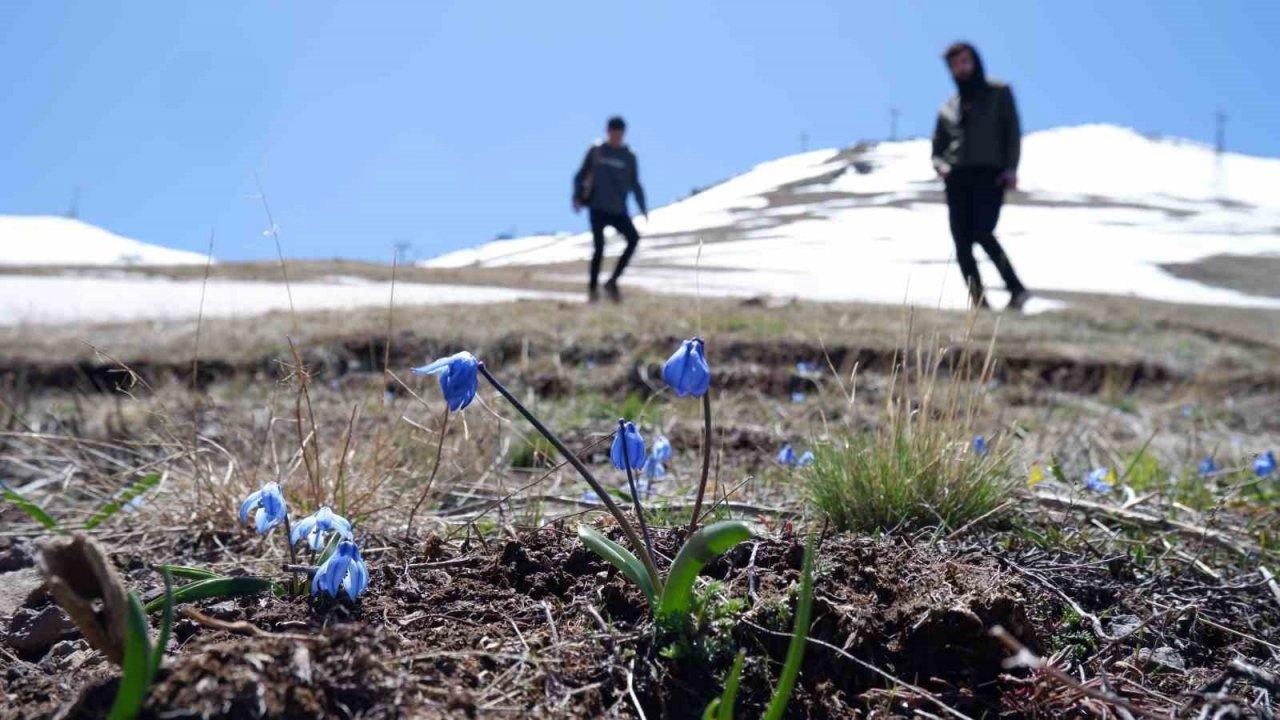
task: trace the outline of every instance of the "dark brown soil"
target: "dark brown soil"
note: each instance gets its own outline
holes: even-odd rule
[[[688,644],[651,625],[643,596],[611,567],[586,550],[567,528],[551,526],[502,542],[474,543],[445,558],[435,544],[366,537],[372,583],[360,603],[265,596],[199,603],[201,612],[222,622],[250,622],[258,636],[235,635],[183,617],[175,625],[169,657],[151,693],[147,717],[561,717],[634,716],[637,701],[649,717],[697,717],[719,690],[735,652],[745,649],[748,659],[737,704],[739,717],[757,717],[766,706],[786,651],[803,548],[799,537],[776,535],[739,545],[704,571],[721,586]],[[1020,546],[1010,539],[962,546],[924,536],[918,539],[830,536],[820,546],[810,644],[789,717],[847,717],[871,712],[945,714],[938,702],[972,717],[1055,715],[1079,701],[1039,675],[1000,667],[1008,653],[987,632],[999,624],[1037,653],[1093,652],[1098,664],[1127,664],[1147,688],[1174,696],[1219,678],[1231,657],[1265,658],[1263,643],[1280,641],[1280,616],[1263,586],[1211,583],[1167,569],[1149,578],[1125,562],[1098,563]],[[9,701],[0,718],[104,717],[114,693],[115,670],[73,634],[38,658],[0,653],[0,687]],[[1067,610],[1064,596],[1101,615],[1110,633],[1130,614],[1148,620],[1150,602],[1197,602],[1199,615],[1172,614],[1108,646]],[[238,551],[253,547],[245,535],[217,533],[198,540],[168,538],[171,550],[210,560],[211,546]],[[144,595],[156,589],[155,574],[140,566],[132,549],[123,547],[113,558]],[[1185,673],[1165,673],[1141,660],[1142,651],[1167,646],[1185,665]],[[666,531],[655,539],[661,554],[672,555],[683,531]],[[1152,701],[1117,684],[1118,693],[1141,705]],[[1222,632],[1202,619],[1255,637]]]

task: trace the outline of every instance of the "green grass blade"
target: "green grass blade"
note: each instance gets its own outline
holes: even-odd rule
[[[643,564],[629,551],[606,537],[593,527],[585,524],[578,524],[578,536],[588,548],[617,568],[629,579],[640,587],[645,594],[651,608],[655,606],[657,599],[655,591]]]
[[[136,718],[145,702],[151,681],[151,649],[147,617],[138,598],[133,592],[128,595],[127,629],[122,674],[114,701],[108,716],[108,720],[130,720]]]
[[[276,584],[274,580],[260,577],[243,576],[241,577],[221,577],[199,580],[177,588],[172,595],[172,603],[186,602],[201,599],[247,595],[272,590]],[[167,597],[157,598],[146,605],[146,611],[150,613],[163,608],[167,600]]]
[[[702,720],[717,720],[720,716],[718,711],[722,702],[722,698],[713,698],[704,711],[702,716]]]
[[[737,692],[746,654],[745,650],[740,650],[731,669],[720,701],[716,720],[733,720]]]
[[[814,538],[811,534],[806,544],[799,596],[797,600],[794,629],[778,685],[764,716],[765,720],[780,720],[785,712],[803,661],[812,611],[814,554]]]
[[[152,651],[150,677],[153,679],[160,668],[168,642],[174,615],[173,588],[172,574],[169,570],[162,568],[161,571],[163,576],[165,588],[165,600],[157,642]]]
[[[58,530],[58,523],[38,505],[27,499],[12,489],[4,488],[0,493],[0,497],[13,504],[45,528],[51,530]]]
[[[706,526],[691,536],[680,549],[671,567],[659,604],[659,617],[671,621],[683,621],[690,611],[694,581],[704,566],[713,559],[738,544],[750,538],[753,534],[749,525],[741,521],[723,521]]]
[[[95,512],[85,523],[85,529],[93,529],[117,513],[135,498],[156,486],[162,478],[162,473],[151,473],[128,486],[119,493],[100,507]]]
[[[208,570],[188,566],[172,565],[166,565],[155,568],[162,573],[168,572],[173,577],[194,580],[200,580],[221,577],[219,574]]]

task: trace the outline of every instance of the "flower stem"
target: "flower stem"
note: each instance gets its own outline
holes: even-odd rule
[[[442,420],[438,444],[433,466],[418,500],[411,512],[408,520],[407,535],[412,536],[415,516],[427,497],[429,493],[440,466],[444,439],[446,435],[450,413],[449,407],[446,405]]]
[[[703,452],[702,470],[689,529],[690,535],[697,530],[700,518],[700,513],[710,472],[712,432],[712,413],[709,387],[703,395],[704,425]]]
[[[291,563],[297,564],[296,552],[292,540],[291,525],[287,509],[284,515],[284,526],[286,542],[288,547]],[[298,594],[298,587],[296,575],[291,581],[291,594],[295,595]]]
[[[650,534],[643,513],[639,492],[630,458],[630,454],[626,449],[624,440],[623,444],[624,448],[622,455],[633,502],[647,551],[652,558],[653,552]],[[624,436],[625,430],[624,422],[620,420],[618,433],[620,437]]]
[[[491,374],[484,363],[479,363],[479,371],[492,386],[541,434],[547,439],[584,478],[617,521],[631,544],[639,555],[654,588],[660,592],[662,587],[662,582],[647,547],[625,515],[602,485],[598,482],[578,457],[565,446],[562,441],[543,424]]]

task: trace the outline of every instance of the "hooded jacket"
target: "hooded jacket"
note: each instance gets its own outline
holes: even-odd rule
[[[629,194],[633,194],[642,213],[647,213],[646,199],[638,175],[638,161],[630,146],[624,145],[616,148],[603,141],[595,144],[587,152],[579,169],[574,177],[574,197],[594,210],[619,215],[628,215],[627,200]]]
[[[946,101],[939,111],[932,142],[932,159],[934,167],[941,171],[956,167],[991,167],[1015,172],[1020,159],[1021,129],[1013,93],[1008,85],[987,79],[980,56],[973,50],[975,66],[972,76],[963,83],[957,81],[957,94]]]

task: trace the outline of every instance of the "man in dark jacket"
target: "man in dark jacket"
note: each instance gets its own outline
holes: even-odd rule
[[[588,207],[594,246],[589,278],[589,301],[596,302],[599,297],[598,280],[604,252],[604,230],[611,226],[624,237],[627,244],[605,286],[605,291],[611,301],[618,302],[622,299],[617,283],[632,257],[638,243],[639,235],[628,213],[627,200],[629,194],[634,193],[638,206],[648,220],[648,214],[644,192],[638,178],[638,168],[636,156],[624,142],[626,126],[622,117],[614,116],[607,122],[607,140],[596,144],[590,148],[574,178],[573,207],[576,213],[584,206]]]
[[[971,44],[959,42],[949,47],[944,56],[959,92],[944,104],[939,113],[933,138],[932,159],[935,170],[945,181],[951,231],[955,243],[957,260],[967,285],[972,305],[981,308],[988,307],[973,250],[974,243],[981,246],[1000,273],[1011,295],[1009,309],[1020,310],[1030,295],[1019,280],[1008,258],[994,235],[1005,192],[1016,188],[1021,138],[1020,125],[1012,91],[1006,84],[987,80],[979,54]]]

